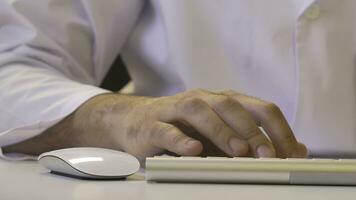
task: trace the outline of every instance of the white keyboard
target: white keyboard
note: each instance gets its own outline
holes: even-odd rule
[[[236,158],[214,157],[181,157],[158,156],[146,158],[146,180],[162,182],[193,182],[238,183],[282,184],[304,184],[327,185],[356,185],[356,159],[303,159],[255,158]]]

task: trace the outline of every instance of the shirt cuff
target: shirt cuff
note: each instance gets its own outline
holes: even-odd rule
[[[33,123],[14,128],[0,133],[0,147],[9,145],[17,143],[31,138],[41,133],[50,127],[54,125],[76,110],[79,106],[89,99],[95,96],[106,93],[111,93],[110,91],[99,88],[89,85],[82,85],[82,92],[77,93],[70,95],[72,96],[67,99],[71,99],[67,103],[63,104],[63,107],[58,115],[50,119],[44,119],[40,121],[33,122]]]

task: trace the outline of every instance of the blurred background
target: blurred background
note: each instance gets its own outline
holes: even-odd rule
[[[108,72],[102,83],[100,87],[111,91],[118,91],[122,89],[131,79],[129,75],[125,65],[120,56],[118,56]]]

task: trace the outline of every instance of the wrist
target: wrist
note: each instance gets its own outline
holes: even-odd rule
[[[123,139],[121,134],[120,127],[124,128],[125,113],[128,113],[135,104],[133,96],[122,95],[117,93],[111,93],[109,94],[102,94],[94,97],[83,104],[77,109],[73,116],[73,129],[76,134],[76,143],[80,144],[83,146],[92,146],[108,148],[119,150],[123,149],[120,143]]]

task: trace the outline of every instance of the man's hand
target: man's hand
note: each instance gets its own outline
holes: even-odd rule
[[[304,157],[308,154],[305,146],[297,141],[291,129],[279,108],[274,104],[258,99],[240,94],[233,91],[214,92],[198,89],[170,96],[155,98],[131,96],[116,94],[106,94],[97,96],[89,100],[70,116],[38,137],[17,145],[22,152],[27,153],[23,147],[37,145],[37,152],[32,148],[32,152],[39,153],[49,150],[48,148],[61,148],[75,146],[96,146],[122,150],[132,154],[142,160],[146,157],[160,154],[166,151],[181,155],[192,156],[205,152],[210,153],[209,149],[216,149],[220,152],[229,156],[282,157]],[[5,151],[16,151],[16,144],[5,149]],[[267,137],[260,131],[259,126],[263,127],[269,137]]]

